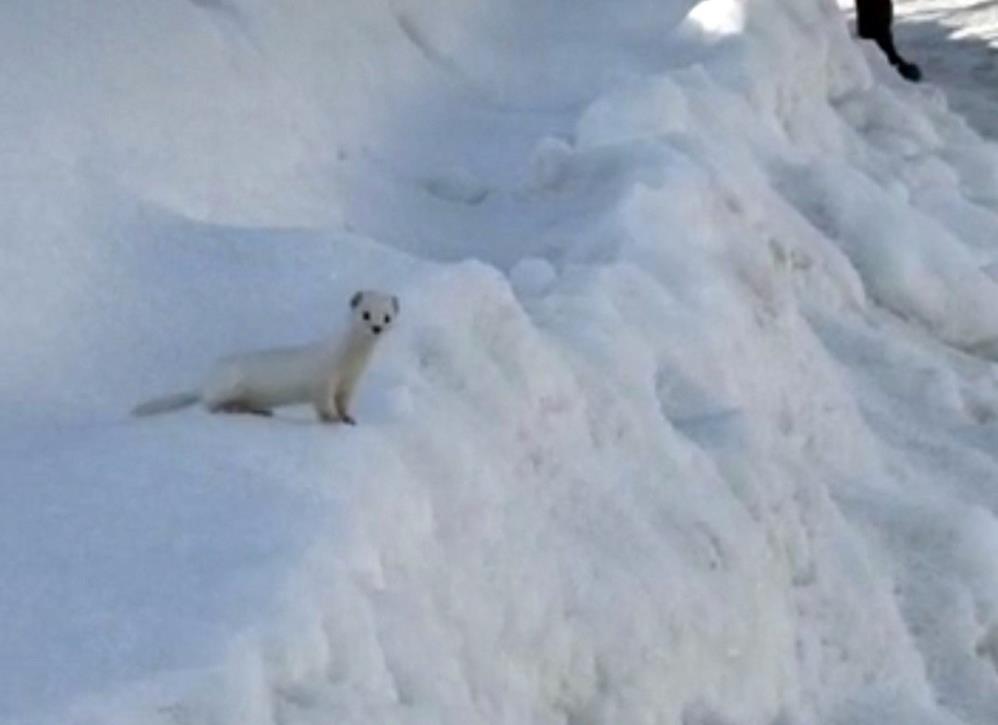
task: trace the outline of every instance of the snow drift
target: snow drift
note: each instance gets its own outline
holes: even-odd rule
[[[195,0],[153,4],[15,1],[0,8],[4,250],[0,271],[1,395],[0,720],[12,723],[643,723],[804,725],[810,723],[992,723],[998,713],[998,426],[998,285],[998,152],[949,112],[938,89],[906,86],[853,38],[832,2],[478,0],[310,2]],[[344,316],[349,294],[368,285],[398,292],[404,312],[362,385],[355,429],[315,425],[306,409],[263,420],[188,412],[139,422],[124,415],[137,400],[189,385],[217,355],[331,334]]]

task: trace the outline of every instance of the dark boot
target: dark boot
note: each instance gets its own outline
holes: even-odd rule
[[[895,66],[901,76],[907,80],[913,82],[919,82],[922,78],[922,73],[920,69],[916,64],[905,61],[902,61]]]
[[[884,53],[891,65],[895,67],[901,76],[907,80],[917,82],[921,80],[922,74],[918,66],[903,59],[897,51],[894,44],[892,32],[893,12],[892,0],[856,0],[857,20],[857,33],[862,38],[874,40]]]

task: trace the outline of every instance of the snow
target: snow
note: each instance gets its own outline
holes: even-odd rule
[[[998,156],[989,97],[962,72],[994,39],[981,9],[941,0],[899,2],[898,43],[926,72],[928,84],[905,84],[870,45],[850,37],[846,18],[832,0],[727,0],[286,2],[196,0],[136,8],[118,0],[15,0],[0,7],[3,260],[0,264],[0,435],[0,722],[21,725],[407,723],[680,723],[684,725],[983,724],[998,717]],[[126,414],[137,401],[190,386],[214,359],[233,352],[304,342],[336,331],[354,290],[389,289],[401,298],[400,323],[378,348],[358,394],[355,427],[319,425],[304,406],[264,419],[191,410],[138,421]],[[980,45],[974,58],[961,42],[938,42],[951,26]]]

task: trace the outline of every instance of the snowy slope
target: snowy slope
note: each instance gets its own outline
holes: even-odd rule
[[[182,0],[138,6],[117,0],[14,0],[0,6],[0,143],[4,253],[0,267],[0,461],[0,722],[16,724],[680,723],[684,725],[985,724],[998,719],[998,151],[950,111],[939,87],[904,85],[873,49],[855,43],[834,0],[665,0],[433,0]],[[336,333],[355,288],[391,288],[403,300],[400,325],[379,349],[357,401],[357,428],[318,426],[305,408],[266,419],[209,416],[198,410],[138,421],[125,414],[136,401],[191,385],[217,355]]]

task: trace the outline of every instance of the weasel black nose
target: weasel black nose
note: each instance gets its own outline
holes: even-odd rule
[[[371,327],[375,335],[380,334],[382,327],[377,325],[375,325]]]

